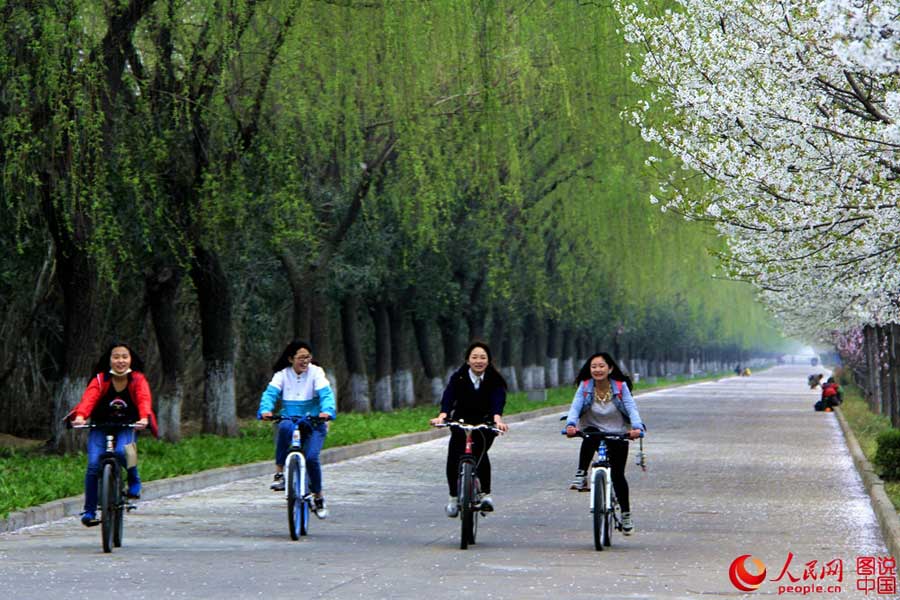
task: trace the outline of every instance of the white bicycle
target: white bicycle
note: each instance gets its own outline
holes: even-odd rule
[[[582,438],[600,438],[600,442],[595,459],[591,464],[590,473],[590,488],[581,491],[590,491],[590,508],[593,518],[594,547],[598,552],[611,545],[611,532],[613,528],[622,532],[623,527],[621,509],[616,497],[612,482],[610,461],[607,455],[606,440],[613,440],[631,441],[627,435],[603,433],[590,431],[578,431],[575,435]],[[638,455],[638,464],[644,469],[645,461],[642,442],[643,432],[641,438],[641,449]]]
[[[314,495],[310,492],[305,457],[301,449],[302,437],[302,431],[309,431],[325,420],[314,416],[277,416],[270,419],[276,422],[287,420],[293,421],[294,426],[290,450],[285,460],[285,496],[287,500],[288,523],[291,539],[296,541],[302,536],[306,536],[308,532],[310,513],[313,509]]]

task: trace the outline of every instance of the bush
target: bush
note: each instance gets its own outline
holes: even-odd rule
[[[877,438],[877,449],[874,458],[874,463],[879,469],[881,477],[886,480],[900,480],[900,429],[889,429],[879,434]]]

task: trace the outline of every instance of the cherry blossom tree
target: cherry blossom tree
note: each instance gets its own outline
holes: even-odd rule
[[[670,174],[656,202],[691,219],[712,221],[727,240],[729,252],[722,257],[732,277],[754,283],[790,332],[820,335],[831,330],[898,321],[900,218],[896,197],[900,140],[895,119],[900,111],[896,2],[855,0],[754,2],[743,0],[678,0],[677,10],[658,10],[658,3],[615,1],[626,39],[642,51],[635,58],[635,80],[654,90],[650,101],[638,104],[624,116],[641,129],[643,136],[679,158],[688,171]],[[709,180],[699,186],[692,181],[695,172]]]

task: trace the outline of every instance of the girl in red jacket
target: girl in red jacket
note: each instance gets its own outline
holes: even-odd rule
[[[140,498],[141,484],[137,468],[136,431],[150,426],[155,436],[156,424],[152,409],[152,399],[148,383],[142,372],[143,362],[126,343],[115,342],[99,359],[93,371],[93,375],[79,403],[70,413],[73,425],[83,425],[88,418],[95,423],[111,423],[134,424],[134,429],[122,429],[116,436],[116,452],[127,467],[128,485],[127,495],[132,498]],[[85,478],[85,501],[81,521],[86,527],[98,524],[96,517],[98,489],[99,456],[105,451],[106,433],[100,429],[91,429],[88,434],[87,449],[88,462]]]

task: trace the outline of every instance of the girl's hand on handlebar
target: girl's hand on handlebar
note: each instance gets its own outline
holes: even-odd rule
[[[271,411],[267,411],[260,414],[260,419],[263,420],[271,420],[273,415]]]
[[[633,440],[641,437],[643,433],[642,430],[638,429],[631,429],[627,434],[629,438]]]
[[[434,418],[429,421],[430,425],[435,426],[441,425],[445,422],[447,415],[442,412],[438,416]]]
[[[318,417],[324,421],[328,421],[331,419],[331,415],[328,413],[324,412],[320,412],[318,416]]]
[[[144,418],[140,419],[136,422],[133,424],[134,429],[141,430],[145,429],[148,425],[148,418]]]
[[[496,428],[503,432],[508,432],[509,428],[507,424],[503,422],[500,415],[495,415],[494,422]]]
[[[83,426],[86,422],[85,418],[84,417],[80,415],[76,415],[72,420],[72,425],[75,426]]]
[[[572,438],[572,437],[576,437],[577,433],[577,429],[575,426],[571,425],[567,425],[566,428],[565,432],[567,437]]]

